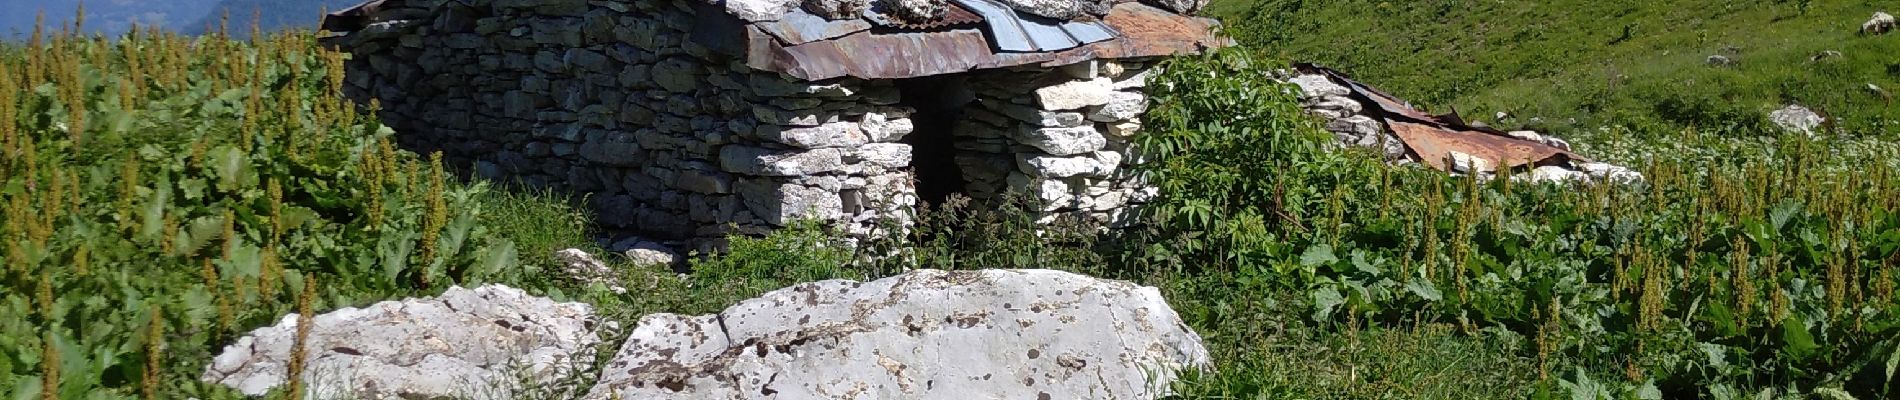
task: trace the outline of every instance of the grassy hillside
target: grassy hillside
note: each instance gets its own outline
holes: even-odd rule
[[[1877,1],[1709,0],[1646,1],[1632,0],[1473,1],[1459,0],[1385,1],[1358,0],[1216,0],[1210,12],[1224,18],[1243,42],[1281,58],[1311,61],[1338,68],[1416,102],[1455,109],[1488,122],[1498,110],[1519,116],[1505,125],[1527,124],[1535,116],[1547,123],[1530,125],[1567,135],[1608,125],[1650,125],[1670,129],[1722,130],[1761,124],[1766,113],[1791,103],[1803,104],[1838,118],[1839,132],[1855,135],[1886,135],[1899,114],[1889,100],[1866,89],[1869,83],[1890,91],[1900,88],[1900,35],[1859,36],[1858,26],[1878,10],[1899,5]],[[1739,62],[1736,67],[1714,68],[1705,63],[1710,55],[1721,55]],[[1810,60],[1829,51],[1841,56]]]
[[[1067,270],[1155,285],[1208,343],[1217,370],[1179,383],[1182,399],[1291,398],[1404,399],[1535,398],[1889,398],[1900,351],[1900,196],[1900,145],[1877,137],[1780,135],[1757,124],[1724,124],[1715,135],[1647,106],[1575,114],[1597,119],[1621,111],[1652,120],[1592,133],[1589,153],[1631,162],[1650,178],[1641,185],[1558,186],[1464,179],[1417,168],[1392,167],[1365,153],[1335,151],[1281,85],[1262,77],[1274,65],[1241,51],[1174,60],[1151,87],[1155,101],[1140,143],[1150,162],[1143,167],[1165,196],[1144,210],[1144,228],[1105,234],[1088,225],[1059,225],[1039,233],[1030,203],[985,210],[954,205],[922,212],[912,235],[868,241],[865,253],[903,256],[859,259],[820,224],[803,225],[763,238],[735,237],[729,253],[697,259],[691,276],[627,267],[625,281],[644,285],[627,297],[553,277],[548,253],[564,247],[588,247],[587,217],[559,195],[455,178],[452,166],[389,146],[392,134],[339,97],[341,55],[317,49],[308,35],[287,34],[245,42],[165,36],[106,41],[54,37],[34,45],[0,45],[0,316],[0,399],[236,399],[235,393],[195,380],[213,353],[239,335],[294,310],[322,311],[381,300],[438,293],[449,284],[505,283],[554,297],[589,301],[625,326],[649,312],[705,313],[773,288],[823,278],[876,278],[907,269],[1043,268]],[[1360,76],[1423,100],[1466,101],[1431,74],[1388,80],[1360,70]],[[1498,86],[1557,79],[1570,64],[1546,60],[1517,74],[1493,74],[1464,85]],[[563,398],[580,387],[540,388],[522,398]],[[1241,32],[1271,33],[1265,22],[1240,20]],[[1628,95],[1629,104],[1668,104]]]

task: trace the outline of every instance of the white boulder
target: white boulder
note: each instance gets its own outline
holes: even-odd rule
[[[1628,168],[1606,163],[1596,162],[1598,163],[1585,163],[1575,166],[1595,181],[1602,181],[1611,183],[1628,184],[1643,182],[1645,178],[1642,174]]]
[[[1582,172],[1575,171],[1559,166],[1542,166],[1532,170],[1527,179],[1533,182],[1543,183],[1547,182],[1552,183],[1583,182],[1588,182],[1588,175]]]
[[[1871,19],[1864,23],[1861,28],[1861,32],[1867,34],[1884,34],[1892,31],[1896,25],[1896,17],[1883,11],[1881,12],[1876,12]]]
[[[1492,161],[1481,157],[1465,153],[1454,151],[1449,151],[1449,165],[1451,172],[1469,174],[1490,173],[1495,171],[1495,167]]]
[[[575,303],[558,303],[505,286],[491,285],[472,289],[452,287],[439,297],[380,302],[365,308],[345,308],[315,316],[304,347],[307,366],[302,375],[308,398],[427,398],[508,399],[520,384],[547,385],[568,378],[578,367],[592,362],[598,322],[590,305]],[[227,346],[205,370],[200,380],[232,387],[245,395],[260,396],[287,383],[291,353],[297,337],[298,315],[291,313],[274,326],[258,329]]]
[[[684,262],[684,258],[676,251],[668,246],[638,237],[629,237],[614,244],[610,249],[625,256],[632,265],[643,267],[665,267],[670,268]]]
[[[1791,105],[1770,113],[1769,117],[1772,122],[1783,129],[1790,132],[1798,132],[1813,135],[1816,129],[1825,123],[1825,119],[1815,112],[1803,106],[1797,105]]]
[[[779,19],[784,14],[799,4],[797,0],[723,0],[727,12],[741,19],[752,22],[767,21],[773,21]]]
[[[1199,336],[1183,323],[1155,288],[1050,270],[997,270],[953,272],[922,270],[870,282],[835,280],[796,285],[739,303],[718,314],[692,317],[661,313],[644,317],[585,399],[738,399],[742,398],[975,399],[1153,399],[1169,394],[1168,385],[1182,369],[1206,369],[1209,358]]]
[[[571,248],[555,252],[554,258],[563,264],[563,270],[569,278],[584,284],[601,283],[616,294],[625,294],[628,290],[619,284],[618,277],[612,269],[591,254],[583,250]]]

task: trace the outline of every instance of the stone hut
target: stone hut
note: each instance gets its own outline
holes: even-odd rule
[[[1017,190],[1044,201],[1045,219],[1074,214],[1113,224],[1127,222],[1130,208],[1156,195],[1124,168],[1138,160],[1128,151],[1148,103],[1142,92],[1160,57],[1197,53],[1230,43],[1213,35],[1216,21],[1192,16],[1207,0],[507,0],[374,0],[327,16],[323,43],[349,53],[345,94],[361,104],[377,103],[381,121],[397,130],[401,145],[423,152],[441,151],[455,165],[470,166],[473,174],[585,194],[603,227],[658,240],[702,244],[730,233],[761,234],[800,218],[833,221],[858,236],[908,224],[915,205],[962,193],[980,202]]]

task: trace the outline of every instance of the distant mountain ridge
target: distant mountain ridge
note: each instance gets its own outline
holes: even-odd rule
[[[179,32],[196,35],[218,30],[220,20],[228,16],[227,33],[235,37],[242,38],[248,36],[254,19],[261,31],[270,32],[291,28],[315,29],[325,10],[337,10],[357,4],[360,0],[221,0],[199,19],[189,24],[173,27]]]
[[[228,33],[240,38],[248,36],[253,19],[264,32],[292,28],[315,28],[324,9],[335,10],[355,5],[361,0],[84,0],[85,19],[83,28],[87,33],[114,36],[123,34],[134,26],[143,28],[156,26],[171,31],[194,35],[215,31],[221,19],[228,15]],[[47,31],[56,31],[72,23],[83,0],[0,0],[0,39],[25,39],[33,30],[37,15],[44,14]]]

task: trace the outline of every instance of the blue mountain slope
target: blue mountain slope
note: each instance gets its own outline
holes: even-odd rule
[[[148,27],[155,26],[185,34],[200,34],[216,30],[221,17],[229,16],[228,32],[239,37],[247,36],[254,19],[266,32],[289,28],[310,28],[316,26],[323,9],[336,10],[356,4],[359,0],[85,0],[83,4],[86,13],[85,28],[86,32],[115,36],[123,33],[133,26]],[[82,5],[81,0],[0,0],[0,40],[26,38],[33,29],[36,16],[44,11],[48,30],[57,30],[63,24],[72,24],[77,9]]]
[[[361,0],[223,0],[212,6],[200,19],[175,27],[178,31],[190,34],[202,34],[216,29],[220,20],[228,15],[228,33],[240,38],[248,35],[253,19],[263,31],[274,31],[287,28],[314,29],[324,10],[337,10],[357,4]]]
[[[207,13],[219,0],[89,0],[84,2],[86,13],[85,28],[87,32],[114,35],[122,33],[134,25],[172,27],[197,20]],[[0,0],[0,37],[13,38],[23,38],[32,31],[36,15],[44,11],[49,30],[56,29],[58,25],[70,23],[74,20],[75,12],[81,4],[81,0]]]

